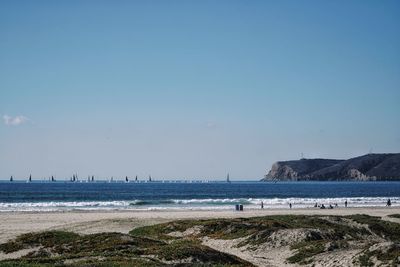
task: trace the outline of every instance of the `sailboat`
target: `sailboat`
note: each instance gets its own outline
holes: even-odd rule
[[[13,182],[13,176],[10,177],[10,182]]]
[[[113,176],[112,176],[109,181],[110,183],[113,182]]]
[[[149,180],[147,181],[152,182],[152,179],[150,174],[149,176]]]
[[[32,179],[31,175],[30,175],[27,182],[31,182],[32,180]]]
[[[126,175],[125,182],[129,182],[129,180],[127,176]]]
[[[54,182],[55,182],[54,176],[51,176],[51,181]]]
[[[229,172],[227,175],[227,176],[226,180],[229,184],[230,182]]]
[[[94,182],[94,176],[92,175],[91,181]]]
[[[136,182],[138,182],[138,176],[136,174],[135,181]]]

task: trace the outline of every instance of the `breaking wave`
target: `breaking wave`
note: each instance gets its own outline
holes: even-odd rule
[[[258,209],[262,201],[265,208],[275,209],[280,208],[286,208],[290,202],[294,208],[309,208],[314,207],[315,203],[329,205],[329,204],[343,206],[346,199],[350,207],[374,207],[385,206],[388,197],[352,197],[350,198],[218,198],[196,199],[186,199],[140,200],[100,201],[60,201],[38,202],[0,202],[0,212],[21,211],[54,211],[77,210],[163,210],[167,209],[176,210],[226,210],[233,209],[235,204],[243,204],[248,209]],[[392,206],[400,206],[400,197],[391,197]]]

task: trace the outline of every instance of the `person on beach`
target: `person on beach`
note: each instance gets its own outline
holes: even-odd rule
[[[347,200],[346,199],[345,204],[346,209],[348,204]]]
[[[320,208],[321,209],[325,209],[325,207],[323,203]]]
[[[314,206],[316,209],[318,207],[318,203],[316,202]]]
[[[264,205],[262,200],[261,203],[261,209],[264,209]]]
[[[387,201],[387,205],[386,206],[390,207],[391,205],[391,200],[389,198]]]

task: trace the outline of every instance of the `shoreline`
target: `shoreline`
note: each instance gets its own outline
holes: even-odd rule
[[[131,200],[89,201],[44,201],[22,202],[0,202],[0,213],[9,213],[22,212],[26,213],[33,212],[96,212],[122,212],[173,211],[230,211],[234,209],[235,205],[242,204],[246,210],[259,210],[262,202],[265,209],[272,210],[288,209],[291,202],[294,208],[299,209],[315,209],[315,203],[324,204],[327,209],[331,205],[337,208],[344,208],[347,201],[350,208],[379,208],[386,207],[387,200],[391,199],[392,207],[400,207],[400,197],[396,196],[386,197],[339,197],[317,198],[300,198],[296,197],[280,198],[218,198],[196,199],[178,199],[156,200],[143,200],[135,199]]]
[[[260,207],[256,208],[247,208],[246,210],[246,205],[244,205],[244,211],[236,211],[233,207],[228,209],[204,208],[175,208],[171,207],[148,209],[119,209],[115,208],[105,209],[78,209],[52,210],[35,210],[25,211],[21,210],[9,211],[0,211],[0,217],[4,214],[39,214],[43,213],[48,214],[80,213],[161,213],[174,212],[179,213],[194,212],[198,212],[233,213],[242,214],[252,212],[258,212],[262,213],[269,212],[276,212],[281,213],[286,211],[290,214],[292,210],[296,212],[301,211],[318,211],[351,210],[351,211],[356,210],[400,210],[400,205],[394,205],[388,207],[383,205],[379,206],[358,206],[342,207],[344,206],[335,207],[332,209],[326,208],[324,209],[312,207],[294,207],[290,209],[289,207],[285,208],[278,207],[276,208],[271,208],[269,207],[262,209]]]
[[[49,230],[61,230],[70,231],[83,234],[107,232],[116,232],[127,233],[134,228],[149,225],[168,222],[176,220],[197,219],[238,218],[259,217],[273,215],[334,215],[343,216],[357,214],[366,214],[372,216],[378,216],[384,219],[400,223],[400,219],[387,217],[391,214],[400,214],[400,207],[345,207],[330,209],[308,208],[264,209],[239,211],[229,210],[164,210],[150,211],[146,210],[140,211],[116,210],[102,211],[76,211],[24,212],[19,211],[11,212],[0,212],[0,244],[21,234]]]

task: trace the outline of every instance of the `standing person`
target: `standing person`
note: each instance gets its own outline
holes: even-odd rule
[[[391,205],[391,200],[389,198],[387,201],[387,205],[386,206],[390,207]]]
[[[261,209],[265,208],[264,207],[263,201],[261,201]]]
[[[291,210],[292,208],[292,203],[289,203],[289,206]]]
[[[347,205],[348,203],[346,199],[345,204],[346,209],[347,207]]]

